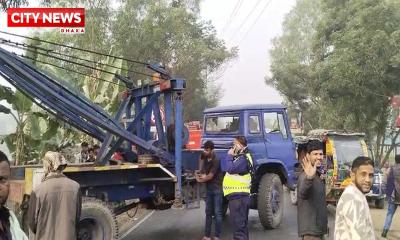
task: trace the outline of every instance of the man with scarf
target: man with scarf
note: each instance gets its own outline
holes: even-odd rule
[[[28,221],[30,229],[35,235],[34,240],[47,240],[51,239],[64,240],[77,240],[77,227],[80,218],[81,202],[80,187],[78,183],[68,178],[62,173],[66,166],[66,161],[58,152],[47,152],[43,159],[43,166],[45,174],[40,185],[35,188],[31,194],[28,213]]]
[[[5,206],[8,198],[10,185],[9,183],[10,173],[10,164],[7,157],[4,153],[0,151],[0,240],[28,240],[25,234],[21,228],[17,219],[14,213]]]
[[[386,238],[391,225],[392,219],[397,209],[397,208],[400,204],[400,154],[395,156],[395,164],[394,166],[390,168],[388,177],[387,182],[386,195],[388,199],[388,209],[386,218],[382,234],[382,237]]]

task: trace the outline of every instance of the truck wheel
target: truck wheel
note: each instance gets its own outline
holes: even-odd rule
[[[260,221],[264,228],[269,229],[273,229],[277,228],[280,224],[282,219],[283,211],[283,205],[284,201],[283,188],[280,178],[277,174],[270,173],[266,173],[261,179],[258,192],[257,205],[259,216]]]
[[[118,230],[118,226],[115,214],[113,212],[103,201],[95,199],[89,199],[83,201],[82,206],[82,211],[78,231],[78,240],[117,240],[119,235]]]
[[[383,209],[385,205],[385,199],[383,198],[381,199],[376,199],[375,202],[375,207],[379,209]]]
[[[297,186],[294,190],[290,190],[290,196],[291,202],[293,205],[297,205]]]

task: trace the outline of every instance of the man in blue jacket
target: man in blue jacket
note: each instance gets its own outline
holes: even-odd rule
[[[233,237],[234,240],[249,240],[248,227],[248,218],[250,199],[251,177],[253,162],[250,154],[247,148],[247,139],[243,136],[237,136],[234,140],[234,146],[228,152],[227,156],[221,163],[222,171],[226,172],[223,182],[223,189],[224,195],[228,200],[228,205],[230,213],[230,220],[234,230]]]
[[[388,199],[388,209],[386,219],[384,225],[383,231],[381,236],[385,238],[386,238],[392,222],[392,219],[397,209],[397,208],[400,204],[400,155],[396,155],[395,158],[395,165],[389,169],[389,175],[387,180],[387,184],[386,195]]]

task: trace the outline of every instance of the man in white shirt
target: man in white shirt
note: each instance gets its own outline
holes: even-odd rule
[[[360,156],[353,161],[351,172],[352,183],[345,189],[341,196],[336,209],[336,214],[334,238],[336,240],[375,240],[375,235],[368,203],[365,196],[370,190],[373,182],[374,172],[374,164],[371,158]]]

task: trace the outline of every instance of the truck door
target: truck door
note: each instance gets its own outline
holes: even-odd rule
[[[292,138],[288,129],[288,122],[285,113],[282,111],[271,111],[263,113],[263,128],[264,134],[265,144],[267,151],[267,155],[269,159],[276,159],[280,160],[284,162],[289,171],[292,171],[295,163],[295,146],[292,140]]]
[[[260,159],[266,159],[266,154],[263,133],[262,134],[261,112],[259,111],[257,112],[249,112],[245,118],[246,119],[244,124],[247,138],[249,150],[251,151],[255,166],[258,166],[257,161]]]

